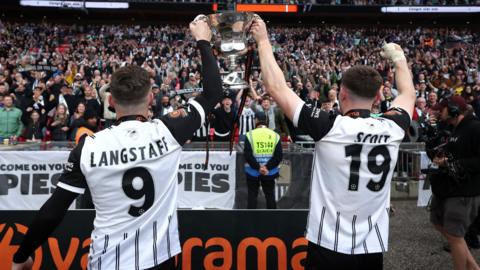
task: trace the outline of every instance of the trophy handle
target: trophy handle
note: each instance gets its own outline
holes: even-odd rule
[[[253,23],[253,20],[262,20],[260,16],[258,14],[254,13],[249,13],[249,18],[250,16],[248,23],[244,26],[247,28],[243,30],[246,32],[246,37],[247,41],[252,42],[253,42],[253,38],[250,32],[250,29]]]

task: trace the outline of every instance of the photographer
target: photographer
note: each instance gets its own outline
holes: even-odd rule
[[[480,204],[480,123],[472,114],[463,98],[459,96],[452,96],[439,104],[441,111],[440,120],[453,126],[453,130],[445,145],[435,147],[436,152],[433,157],[433,162],[440,168],[430,174],[433,195],[431,203],[431,212],[430,217],[431,221],[447,240],[450,246],[454,269],[478,269],[479,267],[472,256],[464,239],[467,230],[477,216]]]

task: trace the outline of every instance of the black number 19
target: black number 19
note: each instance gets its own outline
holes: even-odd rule
[[[125,173],[122,180],[122,186],[125,193],[129,198],[136,200],[145,197],[143,205],[138,207],[133,205],[130,206],[128,213],[132,216],[137,217],[141,215],[149,209],[154,203],[155,193],[153,179],[151,175],[146,168],[141,167],[137,167],[127,170]],[[140,189],[135,189],[133,186],[133,180],[138,177],[142,179],[143,183],[143,187]]]
[[[368,162],[367,166],[370,172],[374,174],[381,174],[380,181],[376,182],[372,179],[370,179],[367,185],[367,188],[372,191],[377,192],[381,190],[384,186],[390,169],[390,165],[391,159],[388,149],[385,145],[378,145],[373,148],[368,154]],[[358,144],[353,144],[345,147],[345,156],[347,157],[351,156],[350,173],[349,181],[348,190],[353,191],[358,191],[359,180],[360,176],[359,174],[361,163],[360,156],[363,146],[364,145]],[[380,164],[377,163],[377,156],[383,156],[383,162]]]

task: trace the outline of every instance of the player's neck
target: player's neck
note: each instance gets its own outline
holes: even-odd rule
[[[342,104],[341,109],[341,113],[344,114],[348,113],[349,111],[356,110],[371,110],[371,104],[353,103],[351,104]]]
[[[126,110],[116,109],[116,118],[119,119],[126,116],[133,115],[140,115],[146,117],[148,116],[148,109],[144,109],[144,108],[142,109],[133,109]]]

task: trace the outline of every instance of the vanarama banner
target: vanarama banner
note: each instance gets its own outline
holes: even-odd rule
[[[303,270],[306,256],[307,240],[303,237],[307,216],[307,211],[273,210],[179,210],[178,213],[182,252],[176,259],[179,270],[214,270],[225,269],[248,270],[254,269],[259,270],[275,269],[282,270]],[[42,246],[34,252],[34,269],[55,269],[64,270],[87,269],[90,235],[93,225],[94,211],[88,210],[70,210],[60,225]],[[35,211],[0,211],[0,269],[11,269],[12,258],[36,213]]]

